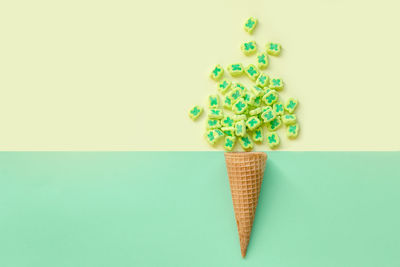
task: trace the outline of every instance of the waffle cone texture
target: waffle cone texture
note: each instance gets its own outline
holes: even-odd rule
[[[234,210],[239,236],[242,257],[245,257],[250,238],[252,228],[262,183],[267,157],[266,153],[260,152],[226,152],[225,157],[226,165],[228,174],[231,192]]]

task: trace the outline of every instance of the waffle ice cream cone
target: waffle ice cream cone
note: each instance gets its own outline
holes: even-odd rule
[[[226,152],[225,157],[226,163],[235,215],[239,236],[242,257],[245,257],[250,238],[253,223],[264,173],[267,157],[266,153],[260,152]]]

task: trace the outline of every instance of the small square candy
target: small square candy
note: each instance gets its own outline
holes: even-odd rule
[[[210,145],[214,145],[219,140],[223,137],[223,135],[222,131],[218,130],[208,130],[207,132],[206,130],[205,137],[206,139]],[[221,134],[222,132],[222,136]]]
[[[269,63],[268,56],[267,58],[267,53],[263,52],[258,54],[257,55],[257,67],[260,69],[266,69],[268,67]]]
[[[272,108],[269,106],[265,108],[263,114],[262,112],[261,117],[265,123],[269,122],[275,119],[276,117],[276,115]]]
[[[246,125],[244,120],[242,120],[235,123],[235,135],[238,136],[244,136],[246,133]]]
[[[286,102],[285,103],[285,107],[284,107],[287,112],[289,113],[293,113],[296,108],[298,104],[298,100],[294,98],[288,98]]]
[[[254,85],[250,87],[250,89],[253,94],[253,95],[257,97],[258,96],[264,95],[264,90],[262,88],[255,85]]]
[[[248,105],[252,105],[254,102],[255,97],[251,94],[249,92],[245,91],[242,95],[243,99]]]
[[[277,101],[277,102],[273,104],[273,109],[276,115],[283,115],[284,113],[284,107],[281,101]]]
[[[253,142],[247,134],[245,136],[241,137],[239,137],[239,141],[243,149],[247,151],[252,150],[254,146]]]
[[[280,143],[280,139],[277,133],[273,132],[271,132],[266,135],[266,137],[267,143],[270,148],[273,149],[278,147]]]
[[[220,121],[215,119],[208,119],[206,123],[206,128],[209,129],[217,129],[221,127]]]
[[[260,114],[262,112],[262,108],[260,107],[253,109],[249,111],[249,114],[253,116]]]
[[[282,90],[284,86],[283,80],[279,78],[271,78],[269,84],[269,88],[271,89],[278,90]]]
[[[228,96],[225,96],[223,103],[223,107],[227,109],[231,109],[233,103],[233,99],[231,97],[227,95]]]
[[[227,136],[234,136],[235,134],[235,128],[233,127],[222,127],[221,129],[223,133]]]
[[[245,102],[243,98],[239,98],[233,105],[232,107],[232,111],[236,114],[242,114],[246,111],[248,106],[246,102]]]
[[[260,74],[260,73],[256,66],[252,64],[250,64],[245,68],[245,72],[247,75],[252,81],[256,81],[256,80]]]
[[[236,141],[236,137],[234,136],[226,136],[225,139],[224,145],[224,149],[228,151],[232,151],[235,145]]]
[[[247,120],[247,116],[243,114],[241,115],[233,115],[233,119],[235,122],[243,120],[245,121]]]
[[[230,91],[228,95],[234,102],[239,99],[242,95],[242,90],[239,88],[234,88],[234,89]]]
[[[222,119],[224,116],[223,110],[221,109],[210,109],[208,115],[209,118],[216,119]]]
[[[209,107],[210,108],[218,108],[220,103],[219,98],[220,97],[216,94],[214,95],[209,95],[208,99]]]
[[[236,82],[231,86],[234,88],[238,88],[242,91],[246,90],[246,87],[242,84],[238,82]]]
[[[269,77],[266,75],[262,73],[261,73],[257,79],[256,81],[256,85],[262,88],[266,87],[268,85],[269,81]]]
[[[296,124],[288,125],[287,130],[287,137],[293,139],[297,137],[299,132],[299,125],[298,123],[294,123]]]
[[[268,43],[266,47],[267,51],[268,54],[271,55],[275,56],[279,56],[281,51],[281,45],[277,43],[271,43],[273,42],[269,43]]]
[[[257,116],[253,116],[251,117],[246,121],[246,125],[249,130],[253,130],[257,128],[261,125],[261,121]]]
[[[264,128],[260,127],[256,129],[255,129],[252,134],[252,138],[254,141],[255,142],[259,142],[259,143],[263,142],[263,129]]]
[[[193,120],[195,120],[202,114],[203,108],[201,108],[201,107],[197,105],[195,106],[191,109],[190,109],[189,113],[189,117]]]
[[[232,127],[234,125],[234,121],[232,117],[228,115],[225,115],[223,119],[221,120],[222,126],[227,127]]]
[[[210,76],[213,80],[217,81],[223,76],[224,70],[221,65],[219,65],[219,64],[215,66],[212,71],[210,75]]]
[[[241,49],[243,53],[247,56],[249,56],[253,54],[257,51],[257,46],[255,41],[248,41],[250,42],[246,42],[241,45]]]
[[[295,114],[286,114],[281,117],[284,124],[287,125],[295,124],[297,121],[297,119]]]
[[[266,124],[267,128],[270,132],[276,131],[282,124],[282,122],[280,118],[280,116],[275,116],[277,117]]]
[[[254,107],[259,107],[261,106],[262,96],[258,96],[257,98],[256,96],[252,104]]]
[[[236,63],[228,65],[227,69],[231,76],[236,77],[238,77],[242,75],[244,70],[243,65],[240,63]]]
[[[274,90],[270,90],[269,92],[264,95],[263,100],[266,105],[271,105],[275,103],[277,100],[278,102],[278,97],[279,97],[278,93]]]
[[[252,34],[252,33],[254,30],[256,26],[258,21],[257,20],[256,18],[252,17],[251,17],[247,19],[244,25],[244,30],[250,34]]]
[[[231,81],[227,79],[222,79],[218,84],[218,89],[220,93],[224,94],[229,90],[231,85]]]

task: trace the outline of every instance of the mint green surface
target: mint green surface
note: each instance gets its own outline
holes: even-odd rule
[[[0,153],[0,267],[80,267],[165,266],[244,266],[299,267],[389,267],[400,266],[400,168],[400,152],[346,152],[268,152],[269,158],[251,239],[246,258],[241,258],[223,153],[219,152],[110,152],[96,153],[42,152],[22,153]]]

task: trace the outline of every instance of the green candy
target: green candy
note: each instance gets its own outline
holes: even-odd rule
[[[233,88],[239,88],[242,92],[246,90],[246,87],[242,84],[238,82],[236,82],[232,84]]]
[[[271,78],[269,84],[269,88],[271,89],[278,90],[282,90],[284,86],[283,80],[279,78]]]
[[[242,120],[235,123],[235,135],[238,136],[244,136],[246,133],[246,125],[244,120]]]
[[[253,116],[260,114],[262,112],[262,108],[260,107],[253,109],[249,111],[249,114]]]
[[[221,130],[209,130],[205,132],[205,137],[207,141],[210,145],[215,145],[224,135]]]
[[[267,123],[266,125],[268,130],[271,132],[276,131],[282,124],[282,120],[281,122],[280,116],[275,116],[277,117],[272,120],[268,122]]]
[[[288,98],[286,102],[285,103],[285,107],[284,107],[287,112],[289,113],[293,113],[296,108],[298,104],[298,100],[295,98]]]
[[[267,123],[275,119],[276,117],[276,115],[272,108],[269,106],[264,109],[262,114],[261,115],[261,120],[262,118],[264,122]]]
[[[227,136],[234,136],[235,134],[235,127],[222,127],[221,129],[223,133]]]
[[[281,117],[284,124],[287,125],[295,124],[297,122],[297,118],[295,114],[286,114]]]
[[[232,111],[236,114],[243,114],[247,109],[248,105],[244,100],[243,98],[239,98],[233,105],[232,107]]]
[[[243,114],[241,115],[235,115],[234,114],[233,119],[235,122],[243,120],[245,121],[247,120],[247,116]]]
[[[222,79],[218,84],[217,86],[220,93],[224,94],[230,89],[231,85],[231,81],[227,79]]]
[[[224,149],[228,151],[232,151],[235,145],[236,141],[236,137],[234,136],[226,136],[225,139],[224,145]]]
[[[263,52],[258,54],[257,55],[257,67],[260,69],[266,69],[268,67],[269,63],[269,62],[268,58],[267,53]]]
[[[217,64],[219,65],[216,65],[213,69],[210,74],[210,76],[213,80],[217,81],[223,76],[224,70],[221,65]]]
[[[223,119],[221,120],[222,126],[227,127],[232,127],[234,125],[234,121],[232,117],[228,115],[225,115]]]
[[[214,95],[209,95],[208,99],[209,107],[210,108],[218,108],[220,104],[219,96],[216,94]]]
[[[244,25],[244,30],[250,34],[252,34],[252,33],[257,25],[258,22],[256,18],[252,17],[249,17],[246,21]]]
[[[293,139],[297,137],[299,132],[299,125],[298,123],[294,123],[296,124],[288,125],[286,133],[287,133],[287,137]]]
[[[283,115],[284,113],[284,107],[281,101],[277,101],[277,102],[273,104],[273,109],[276,115]]]
[[[206,128],[209,129],[217,129],[221,127],[220,121],[215,119],[208,119],[206,123]]]
[[[252,138],[254,141],[255,142],[262,143],[264,138],[263,137],[263,129],[262,127],[258,127],[260,128],[255,129],[252,134]]]
[[[271,90],[263,96],[263,100],[265,104],[270,106],[274,104],[274,103],[278,101],[279,96],[277,92],[275,90]]]
[[[246,125],[249,130],[253,130],[257,128],[261,125],[261,120],[256,116],[252,116],[251,118],[250,116],[246,122]]]
[[[261,87],[253,85],[254,86],[250,87],[251,92],[257,97],[259,96],[263,96],[264,95],[264,91]]]
[[[240,63],[236,63],[228,65],[227,69],[231,76],[234,77],[238,77],[242,75],[244,71],[243,65]]]
[[[254,146],[253,142],[247,133],[245,136],[239,138],[239,141],[241,145],[244,150],[248,151],[252,150]]]
[[[249,56],[253,54],[257,51],[257,46],[255,41],[248,41],[250,42],[246,42],[241,45],[241,49],[243,53],[247,56]]]
[[[274,56],[279,56],[281,52],[281,45],[277,43],[271,43],[273,42],[266,44],[266,49],[268,54]]]
[[[280,143],[280,139],[277,133],[273,132],[271,132],[266,135],[266,139],[268,146],[272,149],[276,148],[278,147]]]
[[[256,66],[252,64],[250,64],[245,68],[245,72],[249,78],[250,79],[253,81],[256,81],[258,77],[260,74],[260,73]]]
[[[250,93],[246,91],[242,94],[242,97],[247,104],[249,105],[253,105],[255,98],[255,96]]]
[[[266,74],[261,73],[257,79],[256,81],[256,85],[262,88],[266,87],[268,85],[269,81],[269,76],[265,75]]]
[[[260,107],[261,105],[262,100],[262,96],[259,96],[255,98],[252,104],[254,107]]]
[[[208,115],[209,118],[214,119],[222,119],[224,116],[223,110],[221,109],[210,109]]]
[[[227,109],[231,109],[232,108],[233,100],[230,96],[225,96],[224,100],[223,101],[223,107]]]
[[[189,114],[188,112],[190,118],[194,121],[202,114],[203,110],[204,109],[197,105],[196,105],[191,109],[189,110]]]
[[[239,88],[237,87],[235,88],[229,92],[228,96],[234,101],[234,102],[242,97],[242,90]]]

